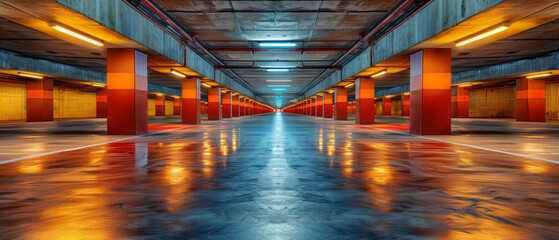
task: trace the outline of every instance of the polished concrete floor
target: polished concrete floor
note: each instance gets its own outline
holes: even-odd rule
[[[463,119],[453,121],[453,136],[411,136],[407,134],[407,118],[378,117],[375,125],[357,126],[348,121],[336,121],[282,113],[260,115],[205,123],[199,126],[180,125],[177,118],[150,119],[150,135],[136,137],[105,136],[104,120],[90,120],[0,125],[0,233],[0,239],[317,239],[554,239],[559,235],[559,125],[546,123],[519,123],[507,121]]]

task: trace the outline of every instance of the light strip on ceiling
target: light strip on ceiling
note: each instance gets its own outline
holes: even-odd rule
[[[348,88],[354,85],[355,85],[355,83],[351,83],[346,85],[345,84],[344,88]]]
[[[265,80],[268,82],[290,82],[293,80]]]
[[[88,42],[97,46],[103,46],[104,44],[103,42],[95,39],[84,34],[77,32],[79,31],[72,30],[69,28],[61,25],[57,23],[51,23],[51,26],[56,30],[72,36],[74,37],[82,40]]]
[[[525,77],[530,79],[532,78],[536,78],[550,76],[553,74],[550,72],[546,73],[538,74],[527,76]]]
[[[268,72],[287,72],[290,70],[288,69],[277,68],[273,68],[271,69],[267,69]]]
[[[383,70],[379,72],[372,75],[371,74],[371,78],[373,78],[381,76],[387,73],[387,70]]]
[[[25,77],[37,79],[42,79],[45,77],[38,75],[28,74],[26,73],[18,72],[18,75]]]
[[[501,26],[496,28],[492,30],[479,34],[475,36],[456,43],[455,45],[458,46],[462,46],[479,40],[485,38],[503,31],[508,29],[510,27],[507,25],[503,25]]]
[[[186,78],[187,76],[184,74],[173,69],[171,69],[171,73],[182,78]]]
[[[296,46],[296,43],[284,42],[265,42],[267,43],[262,42],[264,43],[259,43],[259,46],[262,47],[292,47]]]
[[[201,83],[201,85],[207,88],[211,88],[212,86],[208,84],[204,83]]]
[[[268,85],[268,87],[278,87],[282,88],[286,87],[290,87],[292,85]]]

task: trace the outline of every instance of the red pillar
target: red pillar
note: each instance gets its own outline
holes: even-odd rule
[[[402,100],[402,116],[410,116],[410,95],[408,94],[404,94],[401,96]]]
[[[208,120],[221,120],[221,87],[213,87],[208,89]]]
[[[451,76],[451,49],[424,49],[411,55],[410,62],[410,88],[411,92],[410,103],[410,133],[421,135],[447,135],[451,133],[451,119],[450,108],[451,96],[450,92]]]
[[[323,117],[326,118],[332,118],[333,116],[332,105],[333,107],[333,97],[332,93],[328,93],[327,92],[323,93],[323,107],[322,105],[323,111]]]
[[[232,117],[239,117],[239,95],[235,95],[233,96],[232,97]]]
[[[240,96],[239,99],[239,116],[245,116],[245,98]]]
[[[225,118],[231,118],[233,109],[232,108],[232,93],[230,92],[225,92],[227,93],[222,93],[222,117]]]
[[[545,122],[545,94],[546,86],[544,80],[537,80],[525,78],[521,78],[516,81],[517,88],[516,99],[517,97],[516,112],[516,117],[517,121]]]
[[[388,97],[384,97],[383,100],[383,115],[388,116],[392,115],[391,114],[391,101],[392,99]]]
[[[313,97],[310,99],[311,111],[311,116],[316,116],[316,99],[317,98]]]
[[[250,114],[250,100],[247,98],[245,98],[245,116],[249,116]]]
[[[357,78],[355,86],[355,95],[356,99],[355,103],[356,107],[355,120],[356,124],[373,124],[375,119],[375,111],[376,113],[374,96],[375,92],[374,83],[374,78]]]
[[[306,115],[311,116],[311,103],[310,99],[307,99],[306,102]]]
[[[317,105],[316,109],[317,113],[316,116],[319,117],[323,117],[323,96],[316,96],[316,105]]]
[[[453,86],[451,89],[451,117],[456,118],[468,118],[469,116],[469,90],[467,87]]]
[[[334,119],[337,120],[347,120],[347,89],[343,87],[336,87],[335,90],[334,94],[335,104],[335,108]]]
[[[155,101],[156,107],[155,112],[156,110],[156,116],[165,116],[165,96],[161,94],[156,94],[156,98]]]
[[[180,115],[181,110],[181,106],[180,99],[179,97],[174,97],[173,102],[173,115]]]
[[[130,135],[143,134],[148,132],[148,115],[147,72],[147,55],[134,49],[107,49],[107,94],[108,102],[107,125],[107,131],[109,135]]]
[[[26,90],[27,98],[27,122],[53,121],[53,80],[51,79],[44,78],[39,80],[34,80],[27,82]]]
[[[103,88],[101,88],[97,89],[96,94],[96,117],[99,118],[106,118],[107,116],[107,88],[105,87]]]
[[[190,77],[182,79],[182,124],[201,124],[201,113],[200,88],[201,86],[199,78]]]

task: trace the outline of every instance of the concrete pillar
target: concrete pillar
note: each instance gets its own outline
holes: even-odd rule
[[[520,78],[522,79],[517,79],[516,84],[517,88],[516,91],[516,121],[545,122],[545,94],[546,86],[544,80],[539,80],[524,78]]]
[[[27,82],[26,91],[27,101],[27,122],[53,121],[53,79],[44,78],[37,80],[31,80]]]
[[[231,118],[233,109],[232,106],[232,93],[230,92],[225,92],[227,93],[222,93],[222,117],[225,118]]]
[[[180,115],[181,113],[181,107],[180,98],[178,97],[174,97],[173,100],[173,115]]]
[[[421,135],[447,135],[451,133],[451,119],[450,108],[451,96],[450,92],[451,76],[451,49],[424,49],[411,55],[410,60],[410,88],[411,92],[410,103],[410,133]]]
[[[97,89],[96,94],[96,117],[99,118],[106,118],[107,116],[107,87],[103,87],[105,88],[101,88]]]
[[[144,134],[148,132],[148,105],[147,82],[147,55],[134,49],[107,49],[107,94],[108,102],[107,125],[107,131],[109,135],[131,135]]]
[[[355,86],[355,95],[356,99],[355,103],[356,105],[355,120],[356,124],[373,124],[375,119],[375,111],[376,113],[375,104],[375,100],[374,96],[375,92],[374,83],[374,78],[357,78]]]
[[[469,89],[466,87],[455,86],[451,87],[451,117],[456,118],[468,118],[469,116]]]
[[[316,105],[317,105],[316,109],[317,113],[316,116],[319,117],[323,117],[323,96],[316,96]]]
[[[161,94],[156,94],[155,104],[156,106],[155,110],[156,112],[156,116],[165,116],[165,96]]]
[[[212,87],[208,89],[208,120],[221,120],[221,87]]]
[[[334,92],[335,106],[334,119],[337,120],[347,120],[347,89],[343,87],[336,87]]]
[[[232,117],[239,117],[239,109],[240,111],[239,102],[239,95],[236,95],[232,96]]]
[[[241,96],[239,96],[239,116],[245,116],[245,98]]]
[[[410,95],[408,94],[402,94],[401,98],[402,100],[402,116],[409,116],[410,114]]]
[[[311,111],[311,116],[316,116],[316,99],[317,98],[313,97],[309,100],[310,102],[311,109],[310,113]]]
[[[323,107],[322,105],[323,111],[323,117],[326,118],[332,118],[333,116],[332,105],[333,107],[333,95],[332,93],[324,92],[323,95]]]
[[[245,98],[244,107],[245,105],[245,110],[244,112],[245,116],[249,116],[250,114],[250,100],[247,98]]]
[[[310,116],[312,115],[311,109],[312,110],[311,104],[312,104],[310,99],[307,99],[306,101],[307,111],[307,115]]]
[[[193,77],[183,78],[182,83],[182,124],[201,124],[201,100],[200,102],[201,91],[200,86],[201,88],[200,79]]]
[[[391,114],[391,104],[392,106],[391,100],[393,100],[389,97],[384,97],[383,100],[383,115],[388,116],[392,115]]]

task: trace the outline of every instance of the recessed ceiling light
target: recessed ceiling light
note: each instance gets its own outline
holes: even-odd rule
[[[265,80],[268,82],[290,82],[293,80]]]
[[[268,87],[281,87],[279,88],[286,87],[290,87],[290,85],[268,85]]]
[[[288,72],[289,70],[290,69],[280,68],[273,68],[271,69],[267,69],[268,72]]]
[[[292,47],[296,46],[296,43],[286,42],[263,42],[258,44],[262,47]]]

